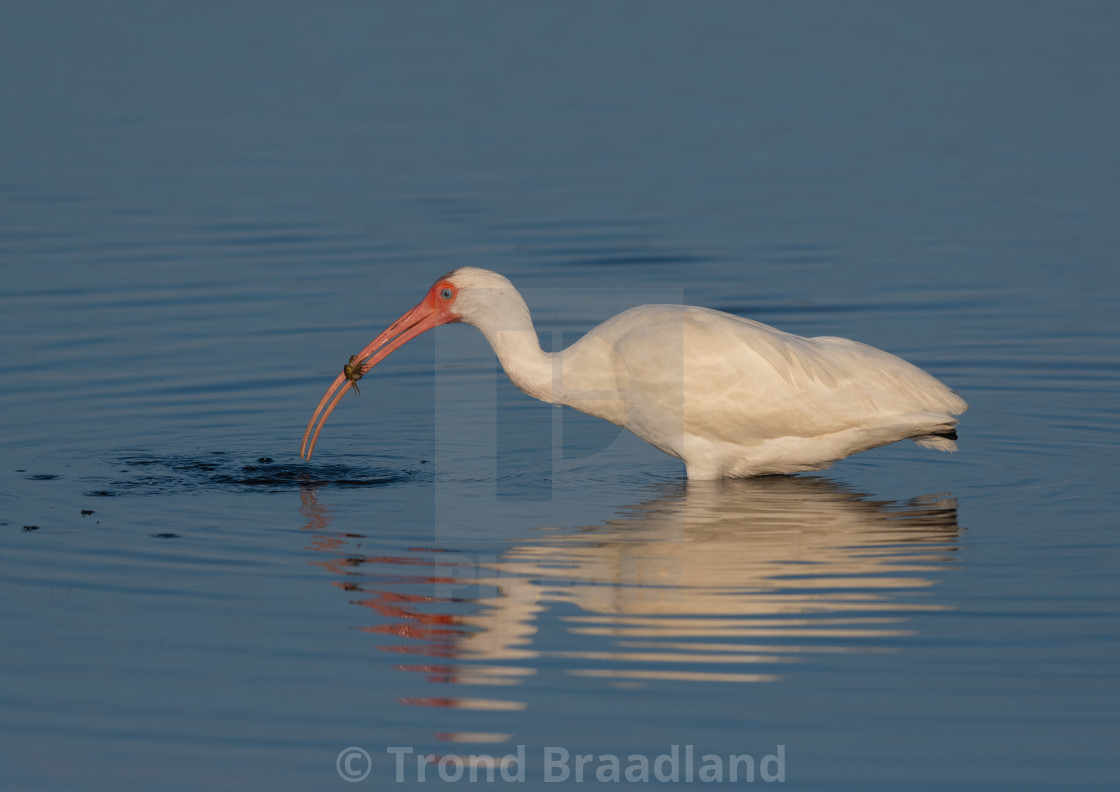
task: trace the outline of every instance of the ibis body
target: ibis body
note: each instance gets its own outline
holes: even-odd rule
[[[322,426],[345,392],[384,357],[415,336],[442,323],[465,322],[478,328],[486,337],[512,382],[527,394],[553,404],[566,405],[617,424],[685,463],[688,478],[709,479],[819,470],[854,453],[906,439],[936,450],[956,451],[956,416],[968,409],[966,402],[932,375],[885,351],[840,337],[800,337],[745,318],[706,308],[675,305],[644,305],[626,311],[600,324],[567,349],[553,353],[542,351],[525,301],[505,276],[467,266],[438,279],[422,300],[351,360],[322,399],[304,434],[301,455],[309,459]]]

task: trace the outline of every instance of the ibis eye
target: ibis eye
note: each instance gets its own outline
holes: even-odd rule
[[[452,299],[453,293],[452,289],[448,288],[445,288],[440,291],[440,295],[443,299],[448,300]]]

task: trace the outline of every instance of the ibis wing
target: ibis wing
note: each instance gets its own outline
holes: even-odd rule
[[[624,424],[642,436],[664,438],[655,444],[671,451],[676,436],[690,435],[745,444],[781,437],[820,437],[892,415],[912,414],[919,411],[951,415],[968,408],[958,396],[926,372],[887,352],[843,338],[805,338],[779,331],[764,324],[707,309],[676,306],[645,306],[620,315],[596,330],[599,344],[608,339],[623,376],[617,377],[626,395],[627,409]]]

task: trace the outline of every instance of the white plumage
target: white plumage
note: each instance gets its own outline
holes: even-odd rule
[[[938,450],[955,451],[955,416],[967,410],[967,403],[937,379],[894,355],[848,339],[829,337],[803,338],[754,321],[704,308],[670,305],[645,305],[625,311],[599,325],[570,347],[554,354],[542,351],[526,304],[508,279],[489,271],[467,266],[438,279],[421,302],[361,351],[325,394],[306,430],[300,454],[309,458],[322,425],[347,388],[383,358],[411,338],[439,324],[462,321],[481,329],[513,383],[530,395],[551,403],[566,405],[624,427],[660,449],[683,460],[690,478],[707,479],[818,470],[851,454],[904,439]]]

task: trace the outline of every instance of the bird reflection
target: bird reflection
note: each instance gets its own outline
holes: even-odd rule
[[[330,518],[311,487],[302,492],[306,529],[316,534],[312,547],[332,557],[321,563],[354,598],[353,602],[378,614],[377,624],[363,629],[380,637],[382,650],[426,659],[397,667],[438,682],[486,686],[518,685],[545,663],[573,675],[603,677],[622,687],[666,679],[717,682],[768,682],[782,678],[792,664],[825,653],[895,651],[912,631],[907,622],[915,612],[947,609],[931,595],[936,571],[952,563],[959,529],[955,499],[944,495],[920,497],[904,503],[874,500],[828,480],[811,477],[769,477],[664,486],[603,524],[572,529],[542,528],[496,555],[476,556],[439,548],[412,549],[393,555],[363,555],[347,535],[328,533]],[[405,704],[480,710],[522,709],[526,704],[504,698],[450,696],[400,699]]]

